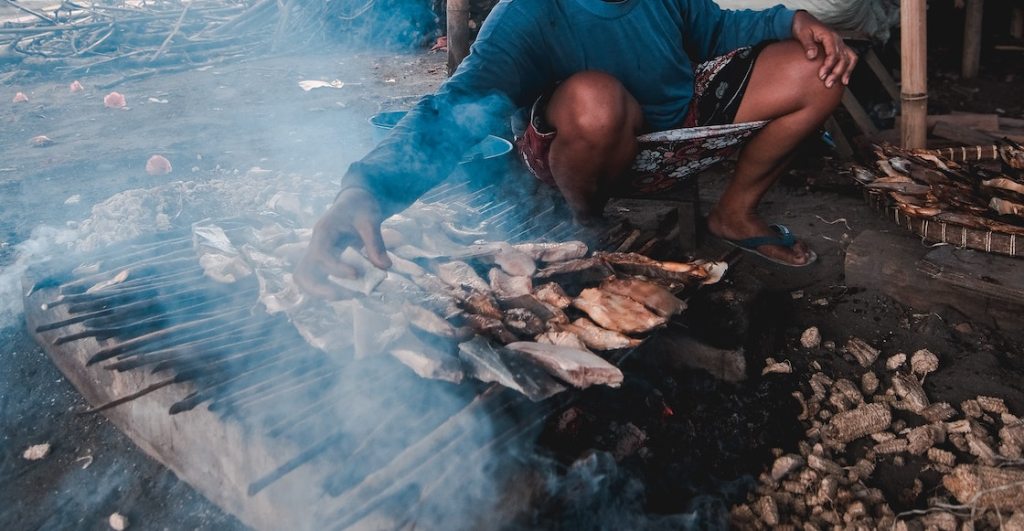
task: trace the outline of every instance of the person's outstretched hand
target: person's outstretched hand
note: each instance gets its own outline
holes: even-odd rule
[[[792,36],[804,47],[807,59],[816,60],[823,49],[825,57],[817,75],[830,89],[838,79],[843,85],[847,85],[858,58],[855,52],[846,45],[840,35],[805,11],[797,11],[794,17],[792,27]]]
[[[378,201],[367,191],[361,188],[349,188],[340,193],[334,203],[315,225],[309,246],[294,272],[295,283],[304,291],[313,296],[328,299],[340,299],[352,294],[330,281],[328,275],[351,279],[358,278],[358,270],[340,260],[341,253],[348,247],[362,245],[370,262],[381,269],[388,269],[392,264],[386,253],[380,230],[381,210]]]

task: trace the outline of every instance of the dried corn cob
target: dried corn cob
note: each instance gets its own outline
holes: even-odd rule
[[[959,465],[948,475],[943,478],[943,484],[961,503],[982,508],[992,508],[1002,510],[1018,510],[1024,506],[1024,470],[1007,468],[1000,468],[978,465]]]
[[[845,444],[860,437],[883,431],[888,427],[892,420],[892,415],[888,407],[882,404],[867,404],[852,410],[837,414],[829,423],[823,431],[827,439],[840,444]]]

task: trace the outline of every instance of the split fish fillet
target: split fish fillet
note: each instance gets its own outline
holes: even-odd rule
[[[492,268],[488,273],[491,288],[497,297],[502,298],[516,297],[523,295],[529,295],[532,291],[532,279],[528,276],[512,276],[508,274],[500,268]]]
[[[659,316],[649,311],[641,304],[627,297],[611,293],[595,288],[589,288],[582,291],[579,297],[573,301],[573,306],[583,311],[596,323],[607,329],[628,334],[635,334],[647,332],[666,323],[667,319]]]
[[[612,350],[636,347],[641,344],[641,340],[631,338],[618,332],[602,328],[587,318],[580,318],[567,325],[559,325],[560,329],[571,332],[580,338],[587,347],[594,350]]]
[[[545,262],[558,262],[582,258],[587,255],[588,249],[586,244],[580,241],[566,241],[568,242],[546,243],[528,243],[518,244],[514,246],[516,250],[526,254],[535,260]]]
[[[588,351],[554,345],[531,342],[518,342],[507,345],[508,349],[521,353],[545,369],[554,376],[578,388],[586,388],[592,385],[607,385],[611,387],[617,387],[623,382],[623,374],[619,369],[602,358]]]
[[[459,344],[459,356],[467,367],[467,371],[475,378],[483,382],[495,382],[503,386],[521,393],[534,401],[542,400],[565,390],[565,387],[557,382],[541,369],[521,359],[514,353],[503,348],[495,346],[481,337]]]
[[[572,300],[558,284],[551,282],[537,287],[534,293],[537,298],[546,303],[561,309],[565,309],[571,305]]]
[[[678,314],[686,309],[686,303],[661,286],[656,284],[635,278],[627,278],[623,279],[611,277],[600,284],[600,289],[610,293],[626,296],[642,304],[661,317],[670,317]]]
[[[539,343],[549,344],[573,348],[580,350],[587,350],[586,344],[573,332],[566,330],[552,330],[539,335],[534,339]]]
[[[481,292],[488,292],[490,288],[489,284],[481,278],[469,264],[457,260],[437,265],[437,274],[441,280],[450,286],[457,288],[466,288]]]

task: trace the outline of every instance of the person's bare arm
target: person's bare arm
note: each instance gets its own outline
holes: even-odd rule
[[[830,88],[839,80],[844,85],[848,84],[853,70],[858,60],[856,53],[846,45],[840,35],[805,11],[799,11],[794,15],[792,29],[793,37],[804,47],[807,59],[812,60],[817,59],[819,52],[819,45],[825,55],[824,60],[818,74],[820,79]]]

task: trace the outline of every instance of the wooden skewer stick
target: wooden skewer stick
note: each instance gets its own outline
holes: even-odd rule
[[[80,415],[85,415],[99,413],[136,399],[157,390],[167,386],[176,382],[173,377],[151,385],[141,390],[90,409],[77,413]]]

